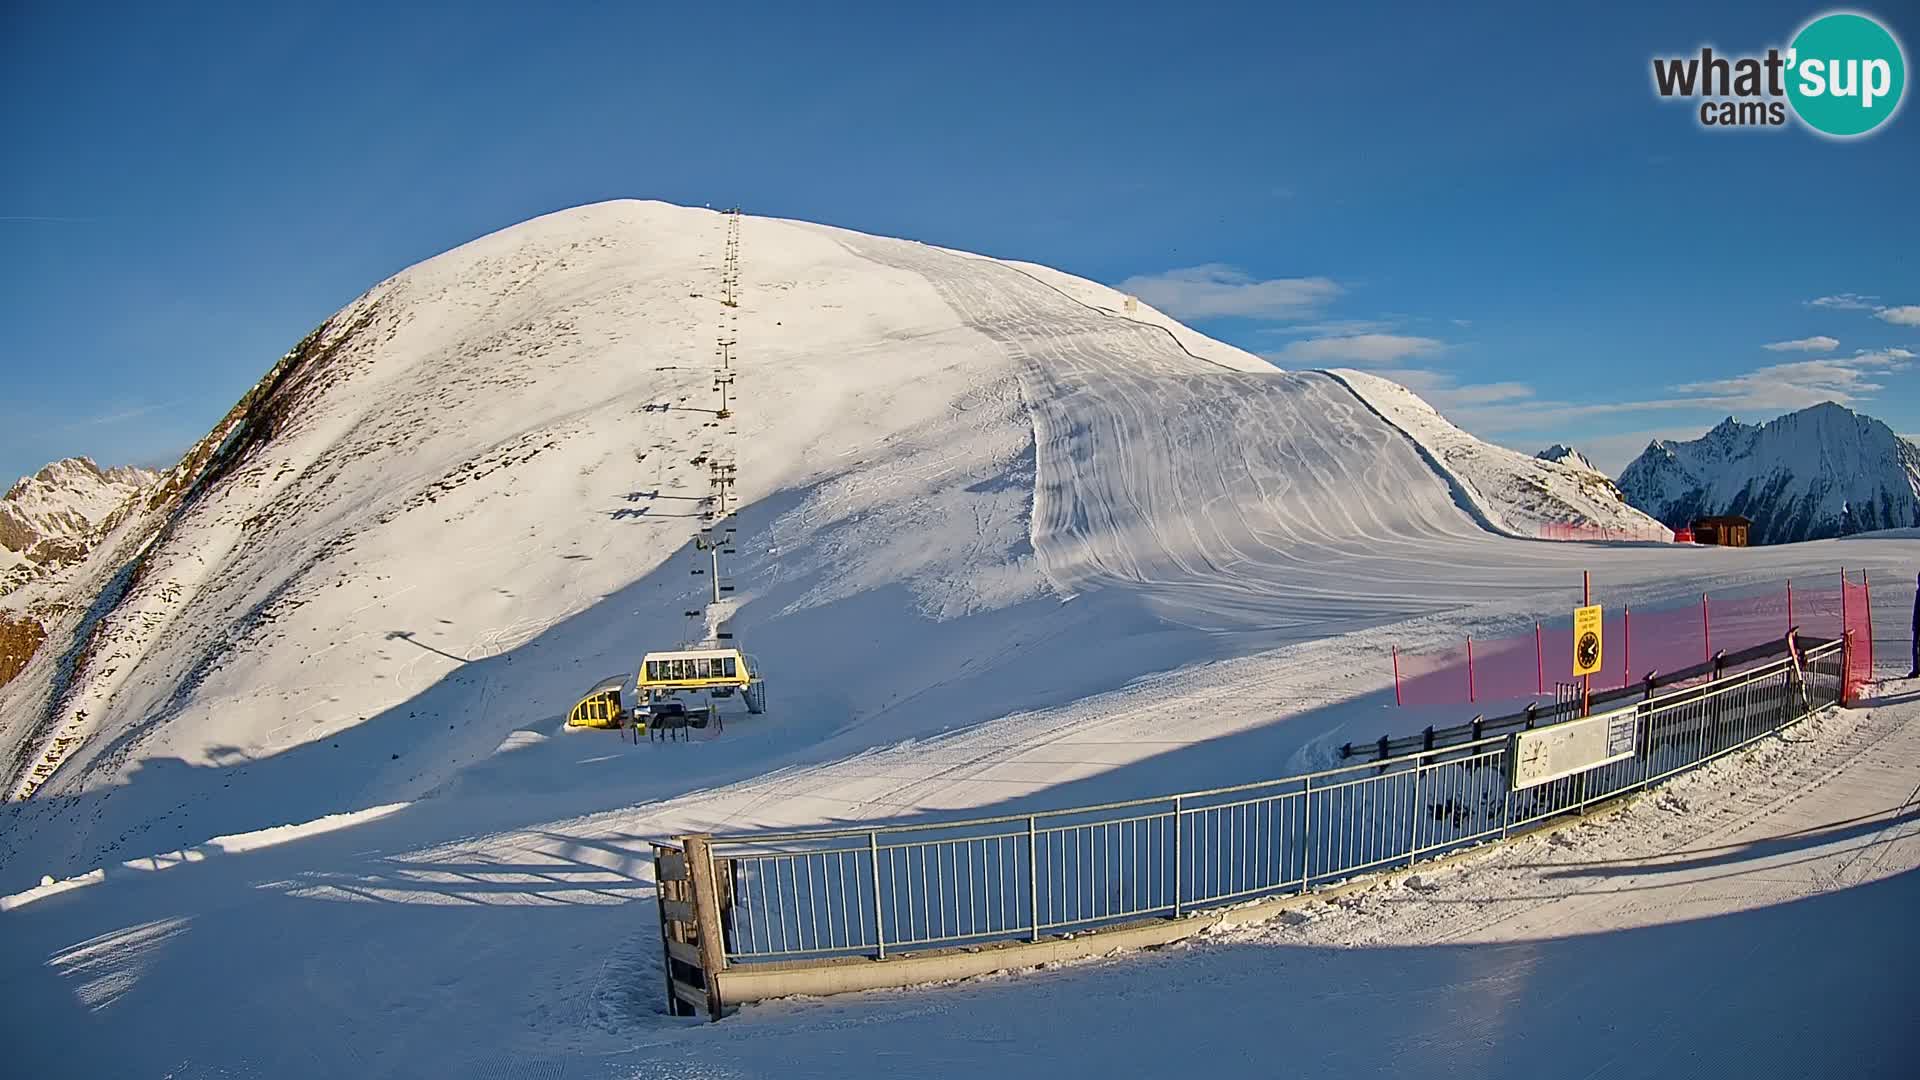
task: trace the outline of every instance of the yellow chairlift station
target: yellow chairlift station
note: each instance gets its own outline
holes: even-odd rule
[[[620,729],[625,719],[622,694],[626,681],[624,674],[601,679],[571,708],[566,722],[567,726],[600,729]]]
[[[706,692],[712,697],[728,697],[737,691],[741,693],[751,714],[763,713],[765,705],[764,681],[755,673],[751,658],[736,648],[716,647],[653,652],[645,654],[635,679],[636,693],[642,703],[684,691]]]

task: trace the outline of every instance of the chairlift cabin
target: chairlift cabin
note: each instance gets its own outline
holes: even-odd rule
[[[654,700],[686,692],[704,692],[711,698],[725,698],[741,692],[750,713],[759,714],[765,710],[765,682],[755,673],[751,659],[736,647],[703,647],[647,653],[635,678],[640,709],[647,709]]]
[[[618,729],[622,727],[625,716],[622,699],[626,678],[623,674],[604,678],[576,702],[568,714],[566,725],[570,727],[601,729]]]

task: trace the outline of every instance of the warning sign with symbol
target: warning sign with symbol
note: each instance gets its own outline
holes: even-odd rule
[[[1575,676],[1591,675],[1600,672],[1603,655],[1602,624],[1602,609],[1599,604],[1574,609],[1574,645],[1572,670]]]

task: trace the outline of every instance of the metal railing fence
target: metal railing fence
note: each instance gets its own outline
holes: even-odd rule
[[[1077,932],[1307,889],[1383,868],[1408,865],[1642,788],[1742,747],[1842,699],[1846,642],[1832,641],[1757,667],[1635,704],[1636,744],[1632,756],[1515,792],[1510,781],[1510,734],[1277,780],[1053,811],[931,824],[713,837],[711,843],[726,964],[802,960],[950,947]]]

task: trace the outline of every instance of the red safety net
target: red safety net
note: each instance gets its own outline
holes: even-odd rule
[[[1675,540],[1675,533],[1656,523],[1636,527],[1618,526],[1603,526],[1589,523],[1545,522],[1538,527],[1537,535],[1540,539],[1560,541],[1620,541],[1669,542]]]
[[[1836,576],[1821,586],[1786,582],[1673,599],[1643,606],[1604,604],[1602,672],[1591,679],[1594,689],[1611,689],[1644,679],[1649,673],[1682,669],[1782,637],[1795,625],[1806,635],[1831,639],[1842,633],[1841,587]],[[1423,653],[1395,652],[1397,701],[1406,706],[1517,703],[1554,694],[1556,682],[1573,681],[1571,612],[1562,612],[1524,632],[1493,639],[1471,639],[1449,649]],[[1865,602],[1855,597],[1864,587],[1848,585],[1849,621],[1857,604],[1861,628],[1865,626]]]
[[[1858,700],[1866,686],[1871,682],[1874,662],[1873,635],[1870,614],[1870,592],[1864,571],[1858,584],[1843,578],[1842,587],[1845,630],[1849,636],[1843,692],[1843,700],[1850,704]]]

